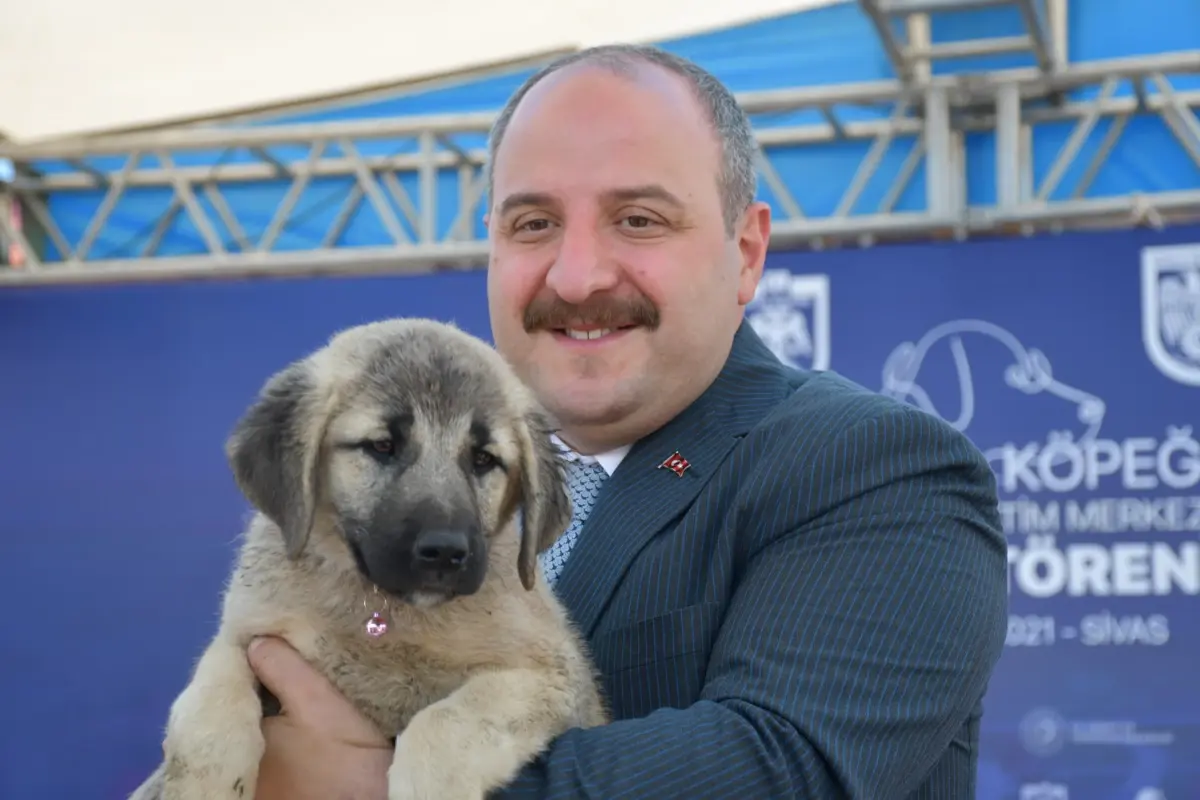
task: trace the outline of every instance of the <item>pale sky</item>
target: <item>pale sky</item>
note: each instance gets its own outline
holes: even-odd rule
[[[0,132],[18,141],[208,114],[421,76],[560,48],[616,41],[652,41],[827,4],[832,0],[433,0],[207,0],[196,4],[161,0],[0,0]]]

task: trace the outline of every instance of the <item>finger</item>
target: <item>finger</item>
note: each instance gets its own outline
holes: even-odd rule
[[[378,738],[376,730],[362,731],[357,736],[355,731],[343,732],[321,729],[317,730],[285,715],[275,717],[263,718],[261,726],[267,753],[302,751],[306,750],[317,751],[333,747],[350,748],[354,750],[380,750],[391,751],[391,744],[382,738]]]
[[[387,797],[387,773],[393,758],[392,748],[330,739],[326,733],[300,727],[284,716],[263,721],[266,746],[260,763],[256,798],[274,798],[326,800],[331,797],[382,798]]]
[[[279,700],[284,712],[300,724],[322,728],[332,734],[362,740],[382,742],[386,741],[366,718],[362,716],[328,680],[303,659],[301,655],[280,638],[264,637],[252,641],[248,649],[248,658],[252,669],[263,684]]]
[[[294,714],[327,701],[324,695],[333,689],[324,678],[304,660],[302,656],[283,640],[275,637],[260,637],[251,641],[247,653],[251,668],[262,683],[279,701],[287,713]]]

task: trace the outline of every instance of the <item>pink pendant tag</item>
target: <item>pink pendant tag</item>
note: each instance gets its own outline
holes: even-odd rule
[[[379,612],[373,612],[365,626],[366,633],[370,636],[377,638],[385,634],[388,629],[388,623]]]

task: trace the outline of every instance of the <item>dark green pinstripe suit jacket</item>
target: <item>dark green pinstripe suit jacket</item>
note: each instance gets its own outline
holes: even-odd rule
[[[982,697],[1004,644],[1007,606],[1006,554],[993,475],[975,446],[944,422],[829,373],[805,373],[783,367],[744,323],[723,372],[703,396],[667,426],[637,443],[608,481],[558,583],[558,591],[590,643],[617,721],[600,729],[569,731],[497,797],[708,799],[838,798],[959,800],[974,797]],[[691,463],[682,477],[657,466],[677,450]]]

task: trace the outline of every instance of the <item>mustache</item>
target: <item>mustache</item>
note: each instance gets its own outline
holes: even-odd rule
[[[657,307],[643,296],[625,299],[606,296],[592,298],[581,304],[567,303],[556,297],[536,298],[525,310],[523,322],[526,331],[563,329],[579,326],[597,326],[605,328],[614,328],[634,326],[655,329],[659,326],[660,316]]]

